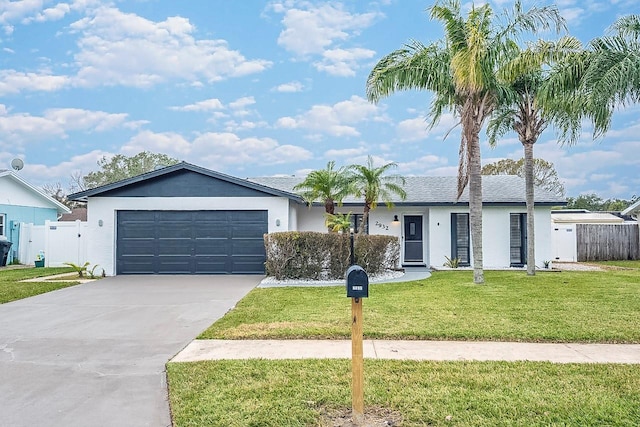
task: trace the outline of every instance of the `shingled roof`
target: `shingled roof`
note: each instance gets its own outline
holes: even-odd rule
[[[459,200],[456,199],[457,191],[457,177],[453,176],[440,177],[436,176],[416,176],[405,178],[406,182],[404,188],[408,196],[404,201],[397,197],[391,201],[398,206],[406,205],[417,206],[431,206],[459,204],[468,204],[468,187],[463,193]],[[524,179],[514,175],[489,175],[483,177],[483,203],[499,205],[525,204],[525,186]],[[292,188],[303,181],[304,177],[261,177],[257,178],[249,178],[249,181],[290,193],[297,193]],[[541,188],[535,188],[535,204],[540,205],[547,205],[556,206],[566,204],[566,199]],[[361,200],[350,197],[344,200],[344,204],[351,205],[362,204]]]

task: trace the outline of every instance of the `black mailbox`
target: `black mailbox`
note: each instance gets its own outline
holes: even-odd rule
[[[347,297],[356,298],[364,298],[368,297],[368,291],[369,281],[368,276],[364,269],[357,265],[351,265],[346,272],[346,277]]]

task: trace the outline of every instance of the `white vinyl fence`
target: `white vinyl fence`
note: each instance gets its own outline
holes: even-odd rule
[[[80,265],[87,261],[87,240],[85,236],[87,232],[87,223],[78,220],[74,222],[58,222],[46,221],[44,225],[37,225],[22,223],[20,229],[20,248],[19,259],[24,264],[33,264],[40,252],[45,252],[45,267],[61,267],[65,261]]]

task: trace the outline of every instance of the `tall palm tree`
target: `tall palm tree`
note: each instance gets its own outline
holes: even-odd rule
[[[317,201],[321,201],[324,205],[326,214],[331,215],[335,214],[335,204],[341,204],[343,199],[351,192],[350,184],[350,180],[348,176],[348,170],[344,167],[335,170],[335,161],[329,161],[325,169],[315,170],[309,173],[305,179],[293,188],[297,191],[310,206]]]
[[[509,131],[515,131],[524,148],[524,169],[527,216],[527,249],[526,262],[528,275],[535,275],[535,244],[534,195],[535,191],[534,160],[534,145],[542,133],[550,124],[558,128],[559,140],[572,143],[578,140],[582,123],[577,119],[586,113],[583,103],[575,102],[575,94],[572,90],[559,93],[560,99],[547,100],[541,95],[548,73],[548,65],[552,64],[565,56],[583,52],[580,41],[572,37],[563,37],[557,43],[541,41],[521,52],[509,63],[499,71],[510,86],[514,95],[510,102],[506,102],[498,106],[488,124],[487,130],[490,146],[495,147],[499,138]]]
[[[367,165],[353,165],[349,166],[353,185],[353,193],[358,197],[364,197],[364,202],[363,217],[358,232],[363,233],[368,222],[369,212],[377,207],[378,201],[382,200],[389,207],[393,207],[392,199],[393,195],[398,195],[403,201],[406,197],[406,191],[402,188],[405,184],[405,179],[399,175],[384,175],[392,168],[398,167],[395,162],[390,162],[378,167],[374,166],[373,158],[368,155]]]
[[[375,102],[397,91],[415,89],[432,91],[434,95],[430,111],[430,126],[436,125],[445,110],[451,111],[459,118],[462,129],[459,153],[458,184],[458,199],[469,184],[469,206],[474,274],[474,283],[484,283],[482,252],[482,191],[479,134],[486,120],[498,106],[510,99],[509,87],[497,78],[498,71],[514,54],[519,49],[514,39],[521,33],[548,29],[553,26],[558,30],[562,28],[562,21],[556,7],[533,8],[528,11],[523,11],[519,0],[515,2],[512,12],[505,11],[502,17],[495,16],[489,3],[479,7],[472,6],[466,17],[462,15],[460,2],[456,0],[437,1],[429,10],[431,19],[441,21],[445,34],[444,40],[427,45],[415,41],[381,59],[372,70],[367,81],[366,91],[369,100]]]
[[[594,126],[594,138],[602,137],[610,128],[612,116],[616,108],[640,102],[640,15],[633,14],[621,17],[612,24],[605,36],[596,38],[590,42],[586,51],[569,56],[556,64],[550,77],[544,88],[543,94],[548,100],[562,99],[564,93],[573,91]]]

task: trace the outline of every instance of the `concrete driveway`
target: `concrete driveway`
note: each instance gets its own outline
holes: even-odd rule
[[[165,363],[214,321],[222,316],[259,282],[262,276],[117,276],[41,295],[0,306],[0,415],[2,426],[167,426],[171,425],[167,395]]]

